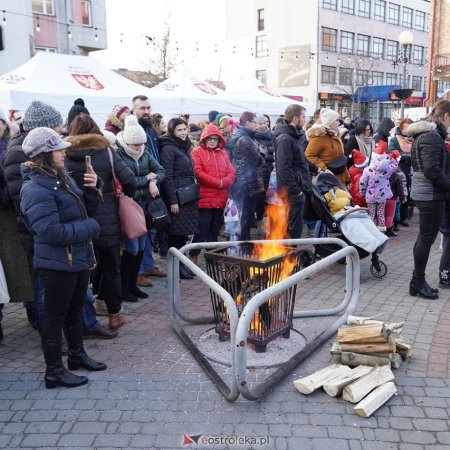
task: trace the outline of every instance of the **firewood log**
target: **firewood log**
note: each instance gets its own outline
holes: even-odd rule
[[[388,382],[384,384],[379,386],[373,390],[370,394],[357,404],[354,408],[356,414],[362,417],[368,417],[390,399],[397,391],[395,384],[392,382]]]
[[[313,392],[317,389],[323,386],[323,384],[328,382],[335,378],[351,372],[350,368],[346,366],[338,364],[333,364],[312,374],[308,376],[294,381],[294,385],[297,390],[302,393],[307,395]]]
[[[372,366],[373,367],[377,366],[390,365],[391,361],[386,353],[383,357],[364,354],[360,354],[349,352],[343,352],[341,355],[341,363],[352,367],[356,367],[360,365]]]
[[[337,341],[340,343],[353,344],[362,343],[366,344],[371,343],[380,343],[387,342],[389,338],[388,333],[384,329],[384,324],[372,324],[356,326],[351,326],[345,325],[340,327],[337,334]]]
[[[351,372],[340,377],[334,379],[324,384],[323,387],[326,393],[332,397],[336,397],[342,394],[343,389],[348,385],[352,383],[358,379],[374,370],[374,367],[364,366],[359,366],[351,370]]]

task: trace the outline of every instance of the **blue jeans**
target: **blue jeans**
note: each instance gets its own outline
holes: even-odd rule
[[[154,260],[152,255],[153,251],[152,241],[156,234],[156,230],[152,228],[147,232],[145,243],[145,245],[142,262],[140,268],[139,273],[152,269],[155,265]]]
[[[140,251],[144,251],[145,247],[146,241],[148,238],[148,234],[143,235],[137,238],[131,239],[130,239],[125,236],[123,236],[123,243],[125,248],[127,252],[131,253],[132,255],[136,255]]]
[[[86,293],[84,304],[82,310],[82,314],[83,330],[86,331],[98,329],[101,325],[96,318],[96,312],[92,302],[93,296],[92,291],[90,287],[88,287]]]

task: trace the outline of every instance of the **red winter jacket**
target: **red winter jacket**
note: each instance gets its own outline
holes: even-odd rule
[[[230,161],[228,154],[225,150],[225,141],[218,127],[213,124],[209,124],[204,129],[199,142],[199,147],[195,148],[191,154],[194,164],[195,174],[200,184],[200,193],[199,208],[224,208],[228,197],[227,191],[234,181],[236,172]],[[215,136],[219,137],[219,144],[217,149],[212,150],[207,148],[206,143],[206,138],[210,136]],[[222,188],[220,186],[222,181]]]
[[[354,166],[350,166],[349,172],[351,179],[351,184],[350,193],[353,199],[353,202],[355,206],[357,205],[361,207],[367,207],[365,196],[360,194],[359,187],[359,183],[364,169],[361,169]]]

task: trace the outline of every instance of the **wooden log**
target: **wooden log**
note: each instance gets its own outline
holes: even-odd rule
[[[384,330],[384,326],[381,322],[381,324],[372,324],[356,326],[352,326],[344,325],[339,328],[337,335],[337,341],[342,344],[345,343],[353,344],[362,343],[368,344],[369,343],[378,343],[387,342],[389,336]]]
[[[375,356],[364,354],[360,354],[349,352],[342,352],[341,356],[341,360],[342,364],[352,367],[355,367],[360,365],[371,366],[373,367],[378,366],[390,365],[391,363],[389,357],[385,357]]]
[[[335,378],[351,372],[350,368],[346,366],[338,364],[333,364],[310,375],[306,377],[298,379],[293,382],[296,389],[300,392],[307,395],[313,392],[319,388],[323,386],[323,384],[328,382]]]
[[[396,352],[399,353],[404,360],[410,357],[412,353],[412,345],[406,343],[399,339],[395,339],[396,348]]]
[[[343,398],[352,403],[357,403],[375,388],[385,383],[394,379],[394,376],[390,368],[390,365],[385,365],[377,368],[368,374],[344,388],[343,393]]]
[[[400,335],[403,329],[403,327],[405,323],[405,321],[401,322],[395,323],[386,323],[384,324],[384,328],[388,334],[393,334]]]
[[[383,314],[378,314],[378,315],[370,317],[365,317],[355,316],[349,315],[347,321],[347,325],[354,325],[373,324],[381,324],[384,322],[377,320],[373,320],[373,317],[376,317]]]
[[[331,349],[331,354],[338,355],[344,352],[350,352],[362,354],[383,354],[394,353],[396,349],[396,345],[394,341],[389,341],[385,343],[359,344],[346,344],[334,343]]]
[[[379,386],[375,389],[365,398],[357,404],[354,408],[356,414],[362,417],[368,417],[390,399],[397,391],[395,384],[392,382],[388,382],[384,384]]]
[[[391,368],[396,369],[400,368],[400,367],[402,363],[402,358],[400,354],[398,353],[396,353],[393,355],[393,359],[391,359]]]
[[[324,384],[323,387],[326,393],[332,397],[336,397],[342,394],[344,388],[358,379],[374,370],[374,368],[369,366],[359,366],[353,369],[352,369],[350,373],[334,379]]]

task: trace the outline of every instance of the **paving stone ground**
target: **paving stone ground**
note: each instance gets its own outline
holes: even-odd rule
[[[321,391],[304,397],[294,389],[292,381],[334,362],[329,352],[331,340],[304,361],[261,400],[251,402],[241,399],[232,403],[225,400],[172,329],[168,319],[166,279],[153,278],[154,286],[148,289],[150,299],[125,305],[127,324],[120,330],[119,337],[111,341],[89,340],[84,343],[89,355],[108,364],[108,371],[88,374],[89,384],[77,389],[45,389],[43,383],[44,365],[37,332],[28,325],[23,308],[17,304],[5,305],[3,325],[5,336],[0,345],[0,448],[41,449],[124,449],[233,448],[308,449],[450,449],[450,366],[449,355],[450,333],[450,292],[441,291],[440,300],[429,301],[407,295],[412,266],[412,249],[417,232],[417,212],[408,228],[402,228],[398,237],[391,239],[381,258],[388,266],[388,273],[382,280],[371,277],[369,258],[361,260],[361,291],[356,314],[369,316],[382,313],[385,321],[406,321],[403,337],[415,347],[412,358],[395,371],[398,394],[369,418],[361,418],[354,414],[352,405],[339,398],[331,398]],[[335,264],[298,287],[296,309],[328,307],[338,304],[343,297],[345,265]],[[197,280],[183,281],[181,288],[183,309],[192,316],[210,316],[211,310],[208,289]],[[295,320],[295,328],[310,340],[328,322],[321,320]],[[430,284],[437,285],[440,253],[437,241],[432,250],[427,271]],[[230,371],[226,366],[214,365],[226,380]],[[233,439],[246,437],[248,442],[238,445]],[[255,370],[250,378],[256,383],[261,378]],[[192,326],[184,323],[186,331],[196,336]],[[200,435],[197,443],[188,443],[186,435],[194,439]],[[158,266],[164,265],[164,260],[158,260]],[[252,444],[251,437],[259,439]]]

